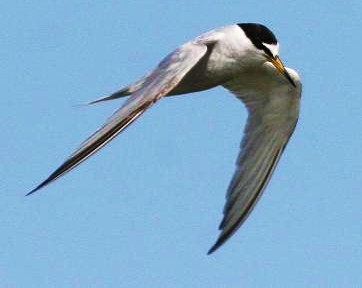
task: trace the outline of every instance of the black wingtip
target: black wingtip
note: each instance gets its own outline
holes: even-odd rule
[[[233,234],[234,232],[235,234],[235,229],[231,229],[227,232],[222,232],[219,237],[215,243],[209,250],[207,254],[208,255],[212,254],[214,252],[222,246]]]
[[[209,250],[207,253],[207,255],[210,255],[216,251],[225,241],[224,239],[220,238],[215,242],[215,243]]]
[[[209,250],[207,253],[207,255],[211,255],[214,251],[215,253],[215,250],[218,248],[214,246],[216,245],[213,245]]]
[[[53,175],[52,173],[52,175],[44,181],[41,183],[36,187],[25,195],[26,196],[28,196],[36,192],[47,185],[52,181],[54,180],[51,176]]]
[[[43,183],[45,182],[42,183],[32,190],[25,195],[26,196],[28,196],[34,193],[40,189],[44,186],[47,185]]]
[[[40,188],[37,187],[35,188],[26,194],[25,193],[25,197],[26,197],[36,192],[36,191],[40,189]]]

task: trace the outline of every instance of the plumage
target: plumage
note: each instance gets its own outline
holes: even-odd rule
[[[170,96],[200,91],[221,85],[230,91],[246,105],[249,114],[241,144],[241,149],[236,164],[236,170],[227,191],[223,219],[219,227],[221,232],[217,241],[209,251],[209,255],[221,246],[244,222],[257,202],[269,181],[272,174],[297,123],[301,90],[300,78],[294,70],[284,67],[279,58],[278,51],[279,45],[273,33],[262,24],[244,23],[222,27],[203,34],[184,44],[164,58],[156,68],[138,81],[108,96],[90,102],[91,104],[127,96],[130,96],[124,103],[106,122],[103,126],[92,135],[57,169],[44,181],[26,195],[31,194],[47,185],[72,169],[97,151],[115,137],[163,96]]]
[[[294,88],[286,83],[279,82],[275,77],[274,68],[264,64],[262,69],[249,70],[248,75],[243,75],[243,79],[230,81],[223,86],[231,91],[244,102],[248,110],[249,114],[242,141],[240,153],[236,162],[237,167],[226,194],[226,203],[224,207],[224,217],[219,227],[222,231],[218,240],[209,251],[210,254],[226,241],[241,225],[246,219],[252,210],[267,184],[292,133],[298,120],[301,85]],[[258,91],[253,89],[254,86],[259,87]],[[290,69],[289,74],[295,73]]]

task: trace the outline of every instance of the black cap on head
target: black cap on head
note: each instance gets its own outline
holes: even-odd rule
[[[240,23],[238,24],[237,24],[245,33],[248,38],[249,38],[256,48],[263,50],[269,55],[272,56],[270,51],[263,44],[263,43],[270,44],[277,44],[277,40],[275,36],[268,28],[263,25],[255,23]]]

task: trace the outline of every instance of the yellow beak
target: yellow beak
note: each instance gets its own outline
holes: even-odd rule
[[[290,75],[287,71],[285,67],[278,56],[274,56],[276,57],[272,57],[268,58],[268,62],[269,61],[275,66],[279,73],[283,75],[295,88],[296,86]]]

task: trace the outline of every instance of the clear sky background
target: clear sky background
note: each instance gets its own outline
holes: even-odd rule
[[[231,287],[356,287],[362,285],[362,195],[361,191],[362,97],[361,89],[362,1],[262,1],[68,1],[4,1],[1,5],[0,30],[1,142],[0,189],[0,287]],[[88,107],[77,105],[108,94],[133,81],[151,69],[169,52],[184,42],[210,29],[235,22],[261,22],[275,33],[281,44],[281,56],[286,65],[299,71],[304,83],[301,116],[296,130],[263,197],[245,224],[226,245],[209,257],[206,252],[217,238],[226,189],[231,178],[246,116],[242,103],[224,89],[219,88],[200,93],[161,100],[102,151],[64,177],[31,197],[23,197],[51,172],[120,105],[120,100]]]

